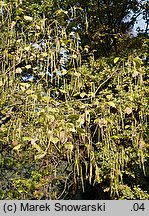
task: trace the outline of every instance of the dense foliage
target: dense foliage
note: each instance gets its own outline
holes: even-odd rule
[[[0,1],[0,91],[0,199],[149,199],[149,131],[148,122],[149,118],[148,97],[149,93],[148,86],[148,33],[146,28],[144,33],[140,32],[135,38],[128,33],[141,12],[148,26],[147,1],[120,1],[116,0],[106,1],[54,1],[50,0],[36,1],[10,0],[12,1]],[[127,19],[131,12],[135,14]]]

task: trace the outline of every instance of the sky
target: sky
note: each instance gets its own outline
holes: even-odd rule
[[[135,35],[137,35],[137,29],[139,26],[141,30],[142,29],[145,30],[146,26],[146,24],[144,20],[143,19],[142,15],[140,15],[137,19],[137,21],[135,25],[134,26],[133,30]]]

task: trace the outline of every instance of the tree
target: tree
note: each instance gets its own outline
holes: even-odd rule
[[[116,10],[120,10],[120,5],[124,6],[118,1],[67,1],[20,1],[13,0],[9,1],[1,1],[0,17],[1,21],[0,40],[0,93],[1,97],[0,104],[0,199],[72,199],[77,190],[89,192],[90,188],[97,191],[97,199],[113,199],[148,199],[149,195],[148,180],[149,176],[148,167],[149,156],[148,141],[148,81],[147,77],[148,67],[142,60],[148,49],[146,36],[141,34],[135,38],[126,37],[116,38],[116,34],[125,32],[127,24],[126,20],[116,16]],[[111,51],[108,43],[116,39],[115,52]],[[122,22],[120,26],[112,24],[118,19]],[[65,53],[65,59],[60,59],[61,51]],[[82,59],[84,54],[89,57],[84,63]],[[96,47],[96,55],[92,54]],[[132,48],[133,52],[129,52],[128,48]],[[116,49],[119,56],[115,57]],[[94,8],[96,17],[92,14]],[[125,52],[119,52],[120,47]],[[138,6],[135,12],[139,13]],[[101,57],[95,60],[94,56]],[[81,37],[81,45],[78,38]],[[109,12],[113,14],[108,16]],[[65,52],[68,52],[68,57]]]
[[[133,0],[134,1],[126,0],[121,1],[117,0],[101,0],[95,1],[93,0],[88,2],[84,1],[67,1],[67,4],[64,0],[60,2],[60,6],[63,10],[68,11],[71,16],[71,19],[68,26],[68,32],[73,27],[75,27],[79,33],[82,40],[82,47],[86,46],[86,45],[90,47],[90,51],[95,51],[96,59],[100,56],[108,56],[112,52],[118,54],[121,49],[118,45],[119,39],[123,38],[123,34],[125,34],[131,30],[138,16],[142,14],[142,10],[145,4],[145,1],[141,1]],[[72,16],[73,13],[73,18]]]

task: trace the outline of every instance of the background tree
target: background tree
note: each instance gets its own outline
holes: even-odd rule
[[[143,9],[146,4],[146,1],[139,1],[135,0],[133,1],[125,0],[121,1],[115,0],[108,0],[103,1],[99,0],[100,1],[72,1],[64,2],[66,1],[61,1],[59,6],[64,10],[70,12],[67,14],[74,15],[69,20],[68,29],[69,32],[74,26],[77,30],[82,40],[82,47],[86,46],[86,45],[90,47],[90,51],[95,51],[96,59],[100,56],[107,56],[112,53],[118,54],[121,50],[121,48],[118,44],[119,40],[121,40],[124,36],[126,34],[132,29],[135,23],[138,16],[143,13]],[[73,4],[73,8],[71,8]]]

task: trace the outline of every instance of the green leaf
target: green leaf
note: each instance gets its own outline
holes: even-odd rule
[[[73,144],[70,142],[66,142],[65,145],[65,149],[72,151],[73,149]]]
[[[40,146],[34,142],[35,143],[32,143],[33,148],[34,148],[39,152],[41,152],[42,151]]]
[[[68,120],[71,120],[69,121],[74,122],[78,120],[79,119],[79,115],[77,114],[72,115],[74,114],[68,116]]]
[[[114,102],[112,101],[110,101],[108,102],[109,106],[110,106],[115,108],[116,106]]]
[[[33,19],[33,17],[28,16],[24,16],[24,19],[28,21],[32,21]]]
[[[49,103],[49,98],[50,100],[49,96],[43,96],[42,99],[45,103]]]
[[[22,69],[20,67],[16,68],[16,72],[15,70],[16,74],[21,74],[22,73]]]
[[[46,152],[36,155],[35,156],[35,160],[38,160],[44,158],[46,154]]]
[[[66,126],[67,130],[71,132],[76,132],[74,125],[75,124],[69,123],[67,123]]]
[[[27,141],[31,141],[33,139],[30,137],[24,136],[26,137],[22,137],[22,141],[24,142]]]
[[[114,64],[116,64],[119,60],[121,58],[117,57],[114,59]]]
[[[45,57],[49,54],[47,52],[43,52],[42,54],[41,52],[42,57]]]
[[[55,144],[59,142],[59,139],[56,137],[50,137],[50,141],[54,143]]]
[[[56,14],[56,16],[61,14],[63,11],[64,10],[60,9],[55,12]]]
[[[21,144],[20,144],[16,146],[12,149],[17,151],[21,148]]]
[[[140,65],[142,65],[143,64],[142,59],[137,56],[135,59],[135,62],[139,64]]]
[[[29,46],[25,47],[24,48],[25,51],[29,51],[31,47]]]
[[[78,55],[74,54],[70,56],[72,57],[70,58],[76,59],[78,57],[76,56]]]
[[[37,96],[37,98],[40,102],[42,99],[42,98],[41,94],[38,93]]]
[[[59,91],[65,94],[67,92],[63,89],[59,89]]]
[[[31,65],[26,65],[25,67],[26,69],[30,69],[31,67]]]
[[[26,92],[27,94],[31,94],[35,92],[34,91],[30,89],[29,88]]]
[[[105,97],[109,100],[111,100],[113,96],[112,94],[108,95]]]
[[[55,118],[54,115],[52,115],[46,114],[46,118],[49,120],[51,121],[49,122],[54,122]]]
[[[81,94],[80,92],[80,97],[83,98],[87,95],[85,94],[87,93],[83,92]]]
[[[48,111],[54,113],[59,113],[59,112],[58,108],[56,108],[48,107]]]
[[[126,129],[130,128],[130,125],[126,125],[125,128]]]
[[[63,70],[61,71],[62,75],[63,75],[67,74],[67,70]]]
[[[80,134],[84,134],[86,132],[80,127],[78,127],[76,128],[78,133]]]

